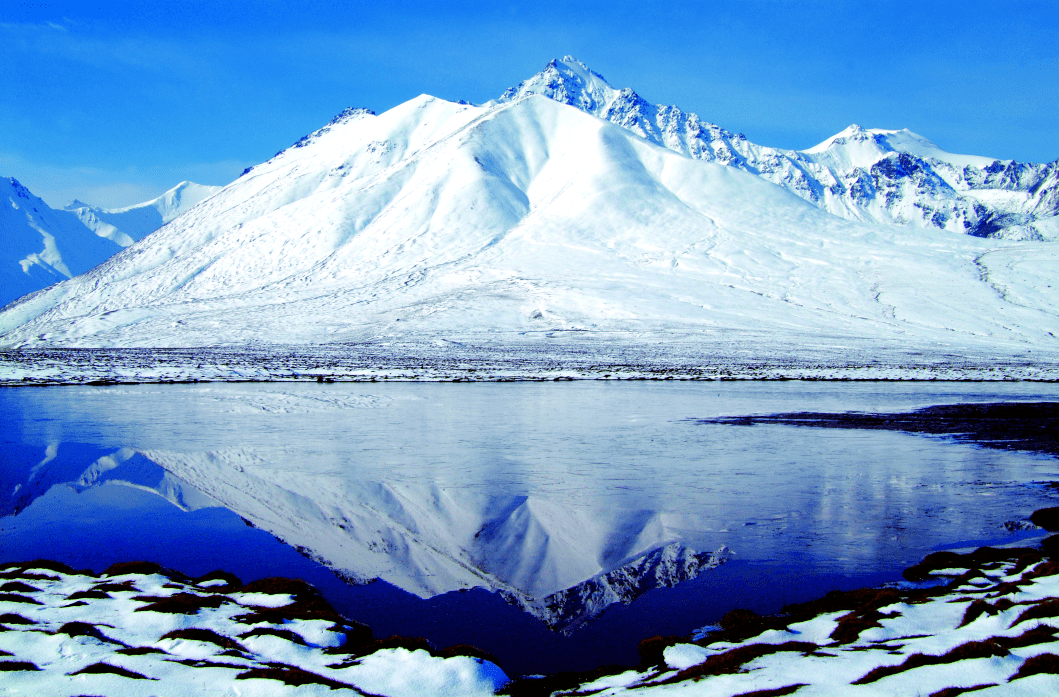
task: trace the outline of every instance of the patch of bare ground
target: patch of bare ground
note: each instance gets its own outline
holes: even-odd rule
[[[303,637],[290,630],[267,627],[259,627],[238,635],[240,639],[244,639],[261,636],[274,636],[306,647],[307,645]]]
[[[75,621],[63,624],[55,633],[72,637],[70,638],[81,637],[91,638],[106,643],[111,643],[125,646],[123,643],[106,636],[94,625],[88,623]]]
[[[780,652],[799,652],[807,655],[815,652],[820,648],[816,643],[792,641],[779,644],[753,644],[739,647],[711,656],[701,663],[680,671],[677,674],[663,680],[644,684],[637,687],[646,687],[669,684],[691,680],[696,681],[709,676],[738,673],[742,671],[745,664],[762,657]]]
[[[23,661],[0,661],[0,671],[40,671],[41,669],[31,662]]]
[[[239,590],[243,585],[241,580],[234,574],[221,570],[216,570],[194,579],[194,583],[197,587],[209,583],[208,590],[218,592],[233,592]],[[211,583],[217,581],[224,582],[219,584]]]
[[[239,588],[242,593],[286,594],[294,598],[292,603],[279,607],[267,607],[247,606],[251,611],[232,619],[245,624],[257,624],[261,623],[278,624],[287,619],[324,620],[340,625],[349,624],[320,594],[315,588],[300,580],[273,577],[250,582]]]
[[[806,684],[795,684],[778,688],[758,690],[735,695],[732,697],[781,697],[795,693],[801,688],[806,686]]]
[[[91,599],[109,599],[112,597],[106,592],[98,590],[84,590],[75,592],[66,597],[66,600]]]
[[[126,655],[136,655],[159,654],[168,655],[166,651],[156,647],[125,647],[127,648],[118,649],[115,653]]]
[[[20,581],[9,581],[0,586],[0,592],[11,592],[15,593],[34,592],[40,592],[40,589]]]
[[[165,576],[173,580],[186,581],[190,581],[189,577],[179,572],[163,567],[159,564],[147,561],[131,561],[117,563],[112,565],[105,570],[102,575],[107,577],[111,577],[131,574],[142,575],[148,575],[157,574]]]
[[[345,683],[292,666],[274,664],[267,668],[255,668],[242,673],[236,677],[237,680],[258,679],[275,680],[290,686],[315,685],[323,685],[333,689],[350,689],[368,697],[372,697],[370,694],[349,683]]]
[[[228,663],[213,661],[202,659],[170,659],[170,662],[178,663],[187,666],[197,668],[205,668],[209,667],[235,669],[236,670],[245,670],[251,666],[245,663],[240,664],[234,663]]]
[[[1059,656],[1051,653],[1043,653],[1029,658],[1025,660],[1019,670],[1010,678],[1009,682],[1015,680],[1038,674],[1059,674]]]
[[[879,666],[850,684],[859,685],[868,684],[899,673],[925,666],[952,663],[963,660],[1006,656],[1010,651],[996,638],[979,641],[969,642],[956,647],[944,654],[936,656],[924,654],[912,654],[903,663],[892,666]]]
[[[955,697],[964,693],[977,691],[997,686],[995,683],[990,683],[966,687],[948,687],[931,694],[930,697]]]
[[[55,572],[65,574],[78,574],[90,576],[95,576],[89,571],[76,571],[67,565],[62,563],[51,560],[38,559],[36,560],[21,562],[11,562],[0,565],[0,570],[12,573],[21,573],[33,570],[42,570]],[[57,577],[46,577],[52,580],[57,580]],[[27,578],[23,574],[21,578]]]
[[[117,666],[102,662],[98,662],[69,674],[71,676],[86,674],[111,674],[131,679],[150,680],[157,680],[154,678],[150,678],[142,674]]]
[[[141,592],[130,579],[121,583],[111,582],[104,582],[95,585],[89,590],[108,593],[113,592]]]
[[[421,637],[405,637],[397,635],[393,635],[386,639],[377,639],[354,645],[347,644],[340,648],[333,649],[329,653],[342,653],[349,656],[343,661],[327,666],[333,669],[345,668],[359,663],[359,659],[380,650],[401,648],[409,651],[424,650],[435,656],[432,646],[426,639]]]
[[[173,614],[197,614],[199,609],[206,608],[214,609],[232,601],[223,596],[217,595],[203,596],[183,592],[168,596],[138,596],[133,599],[147,604],[136,609],[135,612],[153,612]]]
[[[1011,625],[1013,627],[1028,620],[1059,617],[1059,599],[1049,599],[1033,605],[1021,613]]]
[[[171,631],[161,637],[162,640],[168,639],[173,640],[190,640],[213,644],[221,648],[241,652],[247,651],[240,643],[228,637],[222,635],[210,629],[198,628],[185,628]]]
[[[959,627],[963,627],[971,623],[983,615],[993,616],[1005,611],[1016,605],[1007,598],[1002,598],[991,604],[981,599],[975,599],[966,610]]]

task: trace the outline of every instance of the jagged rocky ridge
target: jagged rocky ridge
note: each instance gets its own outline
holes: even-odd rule
[[[739,168],[774,183],[836,215],[850,219],[932,227],[979,236],[1029,240],[1059,240],[1059,160],[1044,165],[946,153],[925,138],[907,130],[866,129],[853,125],[805,152],[761,146],[677,107],[651,104],[629,88],[614,89],[599,74],[571,56],[551,61],[543,71],[505,92],[495,103],[511,102],[536,93],[615,123],[650,141],[694,158]]]

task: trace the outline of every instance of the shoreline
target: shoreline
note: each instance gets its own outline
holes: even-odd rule
[[[0,385],[133,384],[220,382],[525,382],[589,380],[614,381],[862,381],[1059,382],[1059,353],[1021,348],[1020,352],[947,346],[873,346],[859,339],[816,337],[804,344],[778,342],[768,337],[745,337],[696,343],[681,340],[610,344],[599,339],[507,342],[493,337],[473,337],[462,340],[439,339],[410,342],[374,340],[359,343],[304,346],[268,345],[168,348],[71,348],[67,347],[0,349]]]
[[[851,662],[860,684],[914,680],[910,674],[964,661],[1001,663],[1012,680],[1035,675],[1034,682],[1059,687],[1059,535],[1053,535],[1028,548],[1024,541],[967,552],[937,551],[903,572],[909,584],[831,592],[764,618],[749,610],[732,610],[723,617],[717,630],[701,636],[653,637],[639,641],[640,664],[540,676],[508,676],[489,654],[472,646],[432,647],[425,639],[410,637],[375,638],[370,628],[338,614],[313,587],[303,581],[274,578],[243,583],[221,570],[195,579],[149,562],[119,562],[101,573],[79,572],[55,561],[11,562],[0,566],[0,674],[7,680],[54,690],[74,676],[87,682],[82,688],[97,694],[139,694],[132,681],[158,678],[176,690],[206,677],[228,686],[258,686],[246,694],[283,694],[281,686],[318,685],[324,693],[379,694],[506,694],[518,697],[557,694],[622,694],[629,690],[668,693],[673,688],[694,686],[694,694],[733,695],[750,693],[743,687],[771,690],[761,694],[815,694],[814,681],[806,682],[807,664]],[[928,607],[944,625],[959,616],[959,625],[921,637],[902,628],[903,618]],[[1059,530],[1059,508],[1036,511],[1032,517],[1045,530]],[[41,641],[66,647],[48,662]],[[942,652],[922,651],[940,642],[949,648]],[[41,635],[20,643],[23,631]],[[868,655],[879,660],[862,671]],[[391,674],[400,665],[400,680]]]

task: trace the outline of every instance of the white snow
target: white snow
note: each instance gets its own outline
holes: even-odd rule
[[[359,341],[381,337],[428,339],[475,335],[510,341],[528,332],[577,331],[587,338],[627,341],[643,332],[694,337],[714,332],[787,338],[827,335],[893,346],[950,346],[961,352],[984,347],[1012,355],[1029,348],[1055,352],[1059,318],[1048,290],[1056,271],[1039,245],[1007,243],[933,231],[843,221],[747,172],[685,157],[567,105],[532,95],[491,107],[474,107],[422,96],[380,115],[354,111],[250,172],[163,228],[85,275],[9,306],[0,316],[3,345],[158,346]],[[1020,302],[1013,302],[991,281],[1017,268]]]
[[[948,153],[929,140],[906,129],[889,130],[852,125],[810,149],[798,152],[759,145],[673,106],[652,105],[630,89],[615,90],[600,75],[570,56],[550,62],[543,71],[509,90],[489,105],[517,100],[532,94],[545,96],[613,122],[654,143],[700,160],[715,162],[753,173],[836,215],[849,219],[944,229],[955,232],[1012,239],[1053,239],[1025,227],[1036,220],[1059,213],[1056,192],[1059,161],[1044,166],[983,157]],[[1028,207],[984,193],[1011,191],[1034,196],[1034,205]]]
[[[62,209],[73,212],[85,225],[99,236],[108,238],[122,247],[126,247],[174,219],[222,188],[221,186],[208,186],[184,181],[155,199],[146,202],[125,207],[105,209],[89,205],[75,200]]]
[[[941,161],[959,168],[969,166],[982,168],[997,162],[995,158],[948,153],[926,138],[907,129],[889,130],[874,128],[864,129],[854,124],[817,145],[801,152],[808,155],[831,159],[833,163],[846,169],[854,167],[868,168],[889,152],[902,152],[921,158]]]
[[[1026,645],[997,650],[997,656],[929,663],[863,682],[872,670],[884,666],[899,666],[916,653],[935,658],[967,643],[1018,637],[1036,627],[1059,629],[1059,618],[1049,616],[1017,623],[1018,616],[1037,603],[1054,602],[1059,590],[1056,575],[1026,578],[1036,567],[1032,566],[1006,580],[1017,581],[1020,590],[998,587],[999,580],[985,584],[957,584],[938,595],[914,604],[903,603],[879,608],[881,627],[865,629],[854,641],[844,643],[827,638],[836,625],[834,618],[850,613],[830,613],[800,624],[805,635],[785,639],[809,642],[818,646],[811,654],[804,651],[777,651],[743,663],[737,670],[696,677],[694,672],[679,674],[731,649],[779,643],[768,636],[773,630],[738,643],[701,641],[697,644],[677,644],[664,649],[665,666],[660,672],[624,673],[586,683],[569,692],[607,695],[646,694],[730,697],[760,690],[777,690],[799,684],[797,695],[929,695],[951,687],[992,686],[981,690],[981,694],[1009,696],[1055,694],[1059,689],[1059,676],[1046,673],[1013,679],[1026,660],[1039,654],[1059,654],[1059,641],[1045,636]],[[972,598],[982,598],[993,606],[1008,599],[1018,604],[1004,611],[983,614],[968,624],[960,626]]]
[[[380,649],[351,662],[348,656],[324,651],[343,645],[343,628],[325,620],[285,619],[278,626],[260,619],[248,621],[239,618],[264,605],[281,611],[293,602],[289,594],[229,593],[156,574],[127,574],[97,577],[29,566],[6,571],[4,581],[23,583],[36,590],[0,595],[0,614],[6,618],[0,637],[0,661],[17,669],[0,672],[3,692],[46,695],[106,694],[114,697],[149,694],[167,697],[190,695],[311,695],[368,693],[390,697],[492,695],[509,680],[494,664],[464,656],[441,658],[422,650]],[[219,607],[204,606],[187,615],[143,610],[149,601],[141,596],[168,597],[181,593],[224,600]],[[251,670],[279,667],[307,671],[319,682],[300,686],[286,684],[278,678],[252,677]],[[90,590],[101,583],[116,584],[130,582],[132,589],[107,589],[105,598],[69,602],[69,595]],[[188,629],[213,632],[220,641],[235,642],[238,650],[192,636],[163,638],[169,632]],[[108,673],[79,673],[82,669],[101,663],[138,674],[140,678]],[[291,638],[271,635],[240,636],[260,628],[290,633],[306,645],[297,644]],[[95,637],[79,631],[71,622],[86,623]],[[154,650],[150,652],[121,653],[129,647]],[[32,664],[18,670],[15,663]]]
[[[152,201],[120,209],[99,209],[76,201],[61,210],[52,209],[13,178],[0,178],[0,231],[3,235],[3,248],[0,252],[0,307],[26,294],[86,271],[184,212],[220,188],[184,182]]]

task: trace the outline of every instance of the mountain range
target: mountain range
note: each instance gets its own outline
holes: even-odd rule
[[[735,167],[759,176],[842,218],[937,228],[984,237],[1031,240],[1059,239],[1059,160],[1045,165],[947,153],[924,137],[906,130],[863,129],[855,124],[806,151],[793,151],[758,145],[677,107],[651,104],[630,89],[614,89],[598,74],[571,56],[551,61],[543,71],[505,92],[495,103],[510,102],[532,94],[542,95],[620,125],[647,140],[693,158]]]
[[[630,90],[617,90],[569,56],[483,106],[451,102],[424,95],[379,114],[352,108],[138,242],[82,275],[23,298],[0,311],[0,342],[5,346],[203,346],[282,343],[305,344],[400,339],[504,342],[527,337],[576,336],[583,341],[632,342],[654,337],[756,336],[860,341],[867,353],[882,345],[1009,354],[1058,349],[1059,317],[1050,288],[1059,272],[1059,251],[1042,241],[1056,237],[1057,165],[1032,165],[950,154],[911,132],[850,128],[803,153],[760,147],[674,107],[652,106]]]
[[[26,294],[83,273],[172,220],[220,188],[185,181],[153,200],[123,208],[105,209],[74,201],[61,209],[53,209],[14,178],[0,178],[0,229],[5,237],[0,256],[0,306]]]

